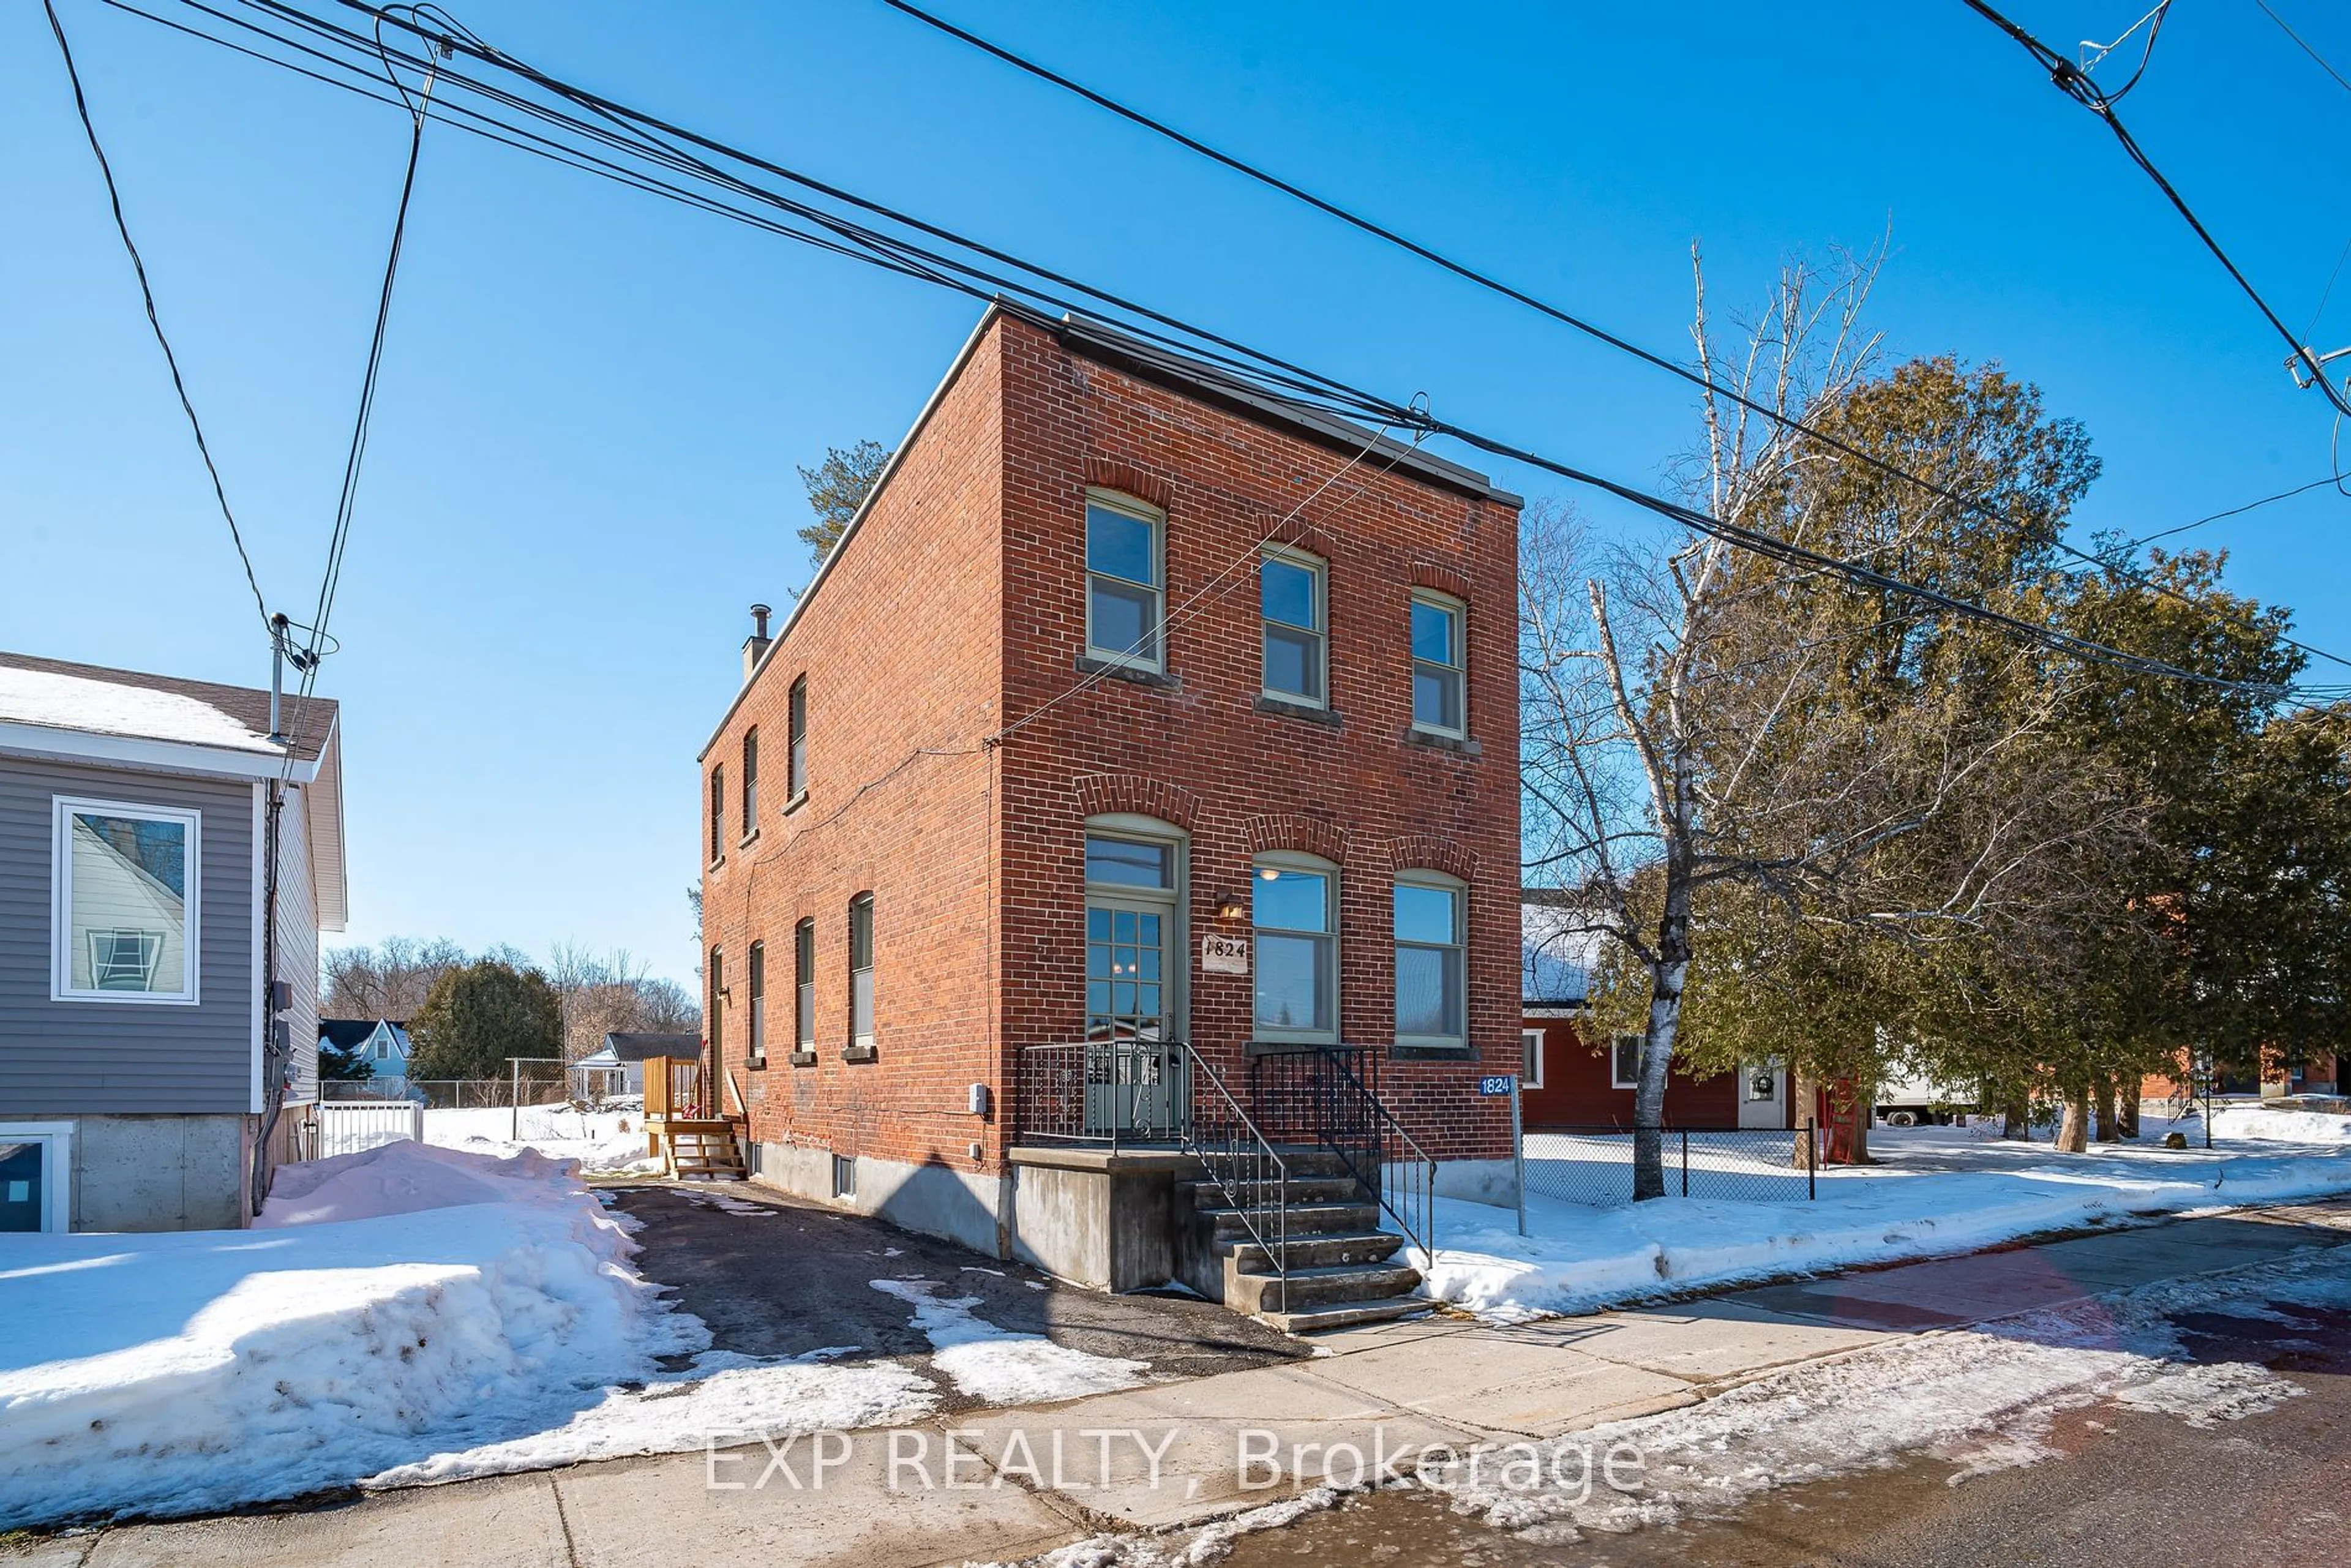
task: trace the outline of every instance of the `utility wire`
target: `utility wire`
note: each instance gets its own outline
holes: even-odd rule
[[[1219,149],[1131,106],[904,0],[882,0],[883,5],[1218,164],[1471,283],[1750,412],[1778,425],[1966,511],[2031,537],[2032,527],[2008,517],[1980,498],[1961,494],[1726,385],[1703,371],[1648,350],[1586,319],[1423,244],[1250,162]],[[2103,56],[2145,26],[2148,36],[2137,70],[2107,101],[2119,100],[2143,76],[2172,0],[2162,0],[2120,37],[2104,47],[2085,45]],[[2136,581],[2152,591],[2188,602],[2184,595],[2147,575],[2056,538],[2053,547],[2079,562]],[[2313,655],[2351,666],[2351,660],[2297,643]]]
[[[95,130],[78,68],[53,0],[42,1],[68,78],[77,113],[105,183],[115,225],[132,266],[141,290],[146,318],[162,355],[253,598],[257,616],[267,630],[270,614],[222,479],[170,341],[161,322],[153,291],[141,254],[130,232],[118,187],[110,162]]]
[[[1042,301],[1082,317],[1104,306],[1123,317],[1122,329],[1174,350],[1240,390],[1308,406],[1339,410],[1462,441],[1465,444],[1592,486],[1733,545],[1903,597],[1991,626],[2070,656],[2095,659],[2150,675],[2242,689],[2249,684],[2210,676],[2095,643],[1967,601],[1673,503],[1509,443],[1445,422],[907,214],[539,72],[487,46],[354,0],[340,0],[342,6],[515,76],[605,120],[601,127],[444,68],[443,85],[461,85],[560,129],[618,147],[631,154],[689,172],[805,218],[901,271],[912,260],[940,284],[984,298],[1008,294]],[[742,165],[1010,269],[1000,271],[768,190],[681,150],[674,141]],[[244,0],[246,5],[347,46],[374,48],[372,41],[274,0]],[[2261,683],[2260,690],[2282,695],[2292,690]],[[417,67],[425,62],[394,51],[393,57]],[[632,133],[617,141],[615,126]]]
[[[2299,361],[2338,414],[2351,415],[2351,396],[2330,383],[2325,367],[2277,314],[2122,122],[2113,107],[2117,95],[2101,91],[2086,72],[2053,50],[1983,0],[1961,0],[1970,8],[1993,24],[2035,58],[2066,95],[2094,111],[2113,133],[2127,156],[2155,184],[2210,252],[2290,349],[2289,362]]]
[[[2132,539],[2124,549],[2133,553],[2154,541],[2172,537],[2230,517],[2241,515],[2269,505],[2337,483],[2338,476],[2331,475],[2295,487]]]
[[[2294,29],[2264,0],[2254,0],[2257,5],[2294,43],[2339,85],[2351,92],[2351,82]]]

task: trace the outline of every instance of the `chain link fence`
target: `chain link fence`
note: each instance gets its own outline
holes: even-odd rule
[[[483,1109],[566,1105],[590,1099],[579,1072],[550,1077],[513,1079],[434,1080],[384,1078],[350,1082],[320,1082],[320,1098],[326,1102],[408,1100],[430,1109]]]
[[[1658,1134],[1666,1195],[1736,1201],[1783,1203],[1810,1201],[1817,1196],[1819,1138],[1810,1124],[1792,1129],[1665,1129]],[[1523,1134],[1527,1191],[1530,1195],[1598,1208],[1627,1207],[1634,1202],[1635,1132],[1628,1127],[1552,1128]]]

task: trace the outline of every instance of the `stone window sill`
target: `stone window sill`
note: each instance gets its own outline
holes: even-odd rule
[[[812,1050],[795,1050],[789,1058],[789,1064],[794,1067],[806,1067],[815,1065],[818,1060],[817,1053]]]
[[[737,846],[738,850],[747,850],[759,840],[759,830],[755,828],[739,841]]]
[[[1416,727],[1407,729],[1405,737],[1406,743],[1475,758],[1482,755],[1482,747],[1473,738],[1453,736]]]
[[[876,1047],[869,1045],[864,1047],[851,1046],[843,1050],[842,1058],[843,1062],[861,1064],[875,1062],[878,1059]]]
[[[1445,1062],[1474,1062],[1479,1060],[1473,1049],[1468,1045],[1447,1045],[1417,1044],[1398,1042],[1391,1045],[1389,1055],[1391,1060],[1405,1061]]]
[[[789,816],[806,806],[809,797],[807,789],[803,789],[787,800],[780,810],[780,816]]]
[[[1252,707],[1259,713],[1292,717],[1334,729],[1343,727],[1343,720],[1341,715],[1326,707],[1296,702],[1269,695],[1261,694],[1253,700]]]
[[[1074,668],[1080,674],[1092,675],[1098,674],[1129,683],[1164,690],[1181,691],[1180,678],[1169,673],[1138,665],[1125,661],[1101,659],[1081,654],[1074,662]]]

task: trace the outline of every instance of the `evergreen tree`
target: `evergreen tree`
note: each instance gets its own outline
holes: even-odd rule
[[[554,1058],[561,1055],[562,1022],[560,1001],[554,988],[536,968],[522,968],[494,959],[485,959],[441,977],[408,1026],[412,1044],[409,1074],[413,1079],[490,1079],[508,1076],[510,1058]]]
[[[823,461],[815,467],[799,467],[815,520],[798,530],[799,538],[810,547],[813,559],[821,565],[872,489],[893,454],[872,440],[861,440],[849,449],[829,448]]]

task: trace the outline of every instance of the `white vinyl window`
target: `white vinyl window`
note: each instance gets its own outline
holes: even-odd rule
[[[1522,1058],[1520,1077],[1522,1089],[1538,1090],[1543,1087],[1543,1052],[1544,1032],[1540,1029],[1522,1029],[1521,1040]]]
[[[1620,1035],[1614,1038],[1611,1050],[1611,1081],[1613,1088],[1625,1090],[1637,1089],[1641,1037],[1635,1035]]]
[[[1087,652],[1091,657],[1158,671],[1164,667],[1162,632],[1165,577],[1165,516],[1127,496],[1092,490],[1086,498]]]
[[[804,919],[795,927],[796,1049],[799,1055],[812,1059],[816,1049],[816,930],[814,919]]]
[[[63,1233],[69,1229],[68,1166],[73,1124],[63,1121],[48,1122],[0,1123],[0,1233]]]
[[[1395,971],[1395,1031],[1398,1044],[1459,1048],[1467,1046],[1466,992],[1465,889],[1458,881],[1437,873],[1409,872],[1399,874],[1394,887],[1393,906]]]
[[[194,1005],[199,999],[201,834],[199,813],[137,804],[57,797],[54,800],[52,1000]]]
[[[850,988],[851,1051],[859,1055],[870,1055],[874,1050],[874,1008],[873,895],[869,892],[853,898],[849,907],[848,954]]]
[[[1254,1033],[1268,1041],[1337,1042],[1338,867],[1302,853],[1260,855],[1253,867]]]
[[[1413,724],[1416,728],[1458,737],[1466,735],[1464,681],[1465,653],[1463,643],[1464,607],[1456,600],[1432,592],[1415,592],[1411,601],[1410,638],[1413,664]]]
[[[1270,546],[1259,567],[1262,633],[1262,691],[1270,697],[1319,706],[1327,702],[1326,580],[1324,564],[1311,554]]]

